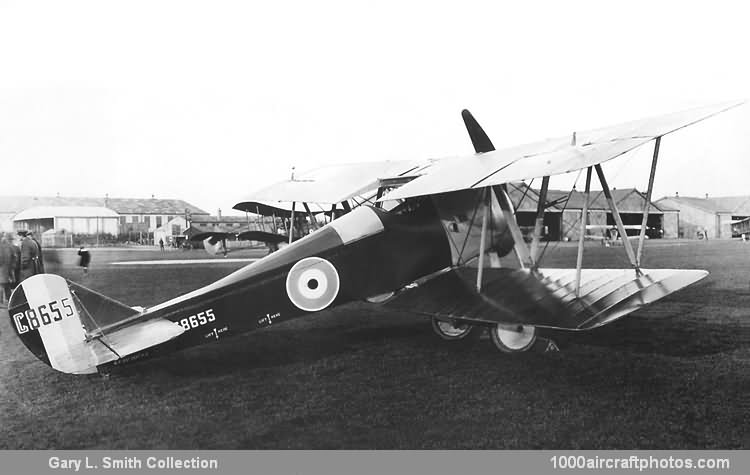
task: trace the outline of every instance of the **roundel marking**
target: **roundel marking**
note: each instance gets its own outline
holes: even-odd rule
[[[308,257],[297,262],[290,270],[287,276],[286,283],[287,294],[294,305],[302,310],[313,312],[321,310],[327,307],[334,301],[338,294],[340,286],[340,280],[336,268],[328,260],[318,257]]]

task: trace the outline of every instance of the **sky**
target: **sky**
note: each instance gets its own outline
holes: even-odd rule
[[[292,166],[302,170],[325,164],[454,156],[474,152],[459,113],[468,107],[498,148],[712,103],[750,98],[749,24],[742,2],[656,2],[342,1],[213,2],[173,1],[0,1],[0,195],[148,197],[184,199],[214,214],[219,207],[225,214],[250,191],[288,177]],[[711,196],[750,195],[750,103],[663,138],[653,195]],[[650,144],[604,165],[612,187],[646,189],[652,148]],[[575,183],[576,175],[551,178],[551,188],[566,189]]]

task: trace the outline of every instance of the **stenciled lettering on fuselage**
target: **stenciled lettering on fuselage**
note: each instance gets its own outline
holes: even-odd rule
[[[270,324],[274,323],[272,322],[281,316],[281,312],[276,312],[278,313],[271,314],[267,314],[263,317],[257,320],[258,326],[272,325]]]
[[[207,339],[212,338],[218,340],[221,334],[225,333],[229,330],[229,326],[225,326],[221,328],[213,328],[211,332],[207,333],[204,335],[204,339]]]
[[[153,352],[151,349],[148,349],[143,351],[137,352],[120,358],[112,362],[112,366],[118,366],[123,364],[130,363],[147,358],[151,356]]]
[[[13,320],[19,334],[23,334],[30,331],[36,330],[43,326],[51,325],[75,314],[72,305],[70,298],[66,297],[59,300],[55,300],[49,303],[41,305],[35,308],[31,308],[13,315]]]
[[[206,310],[182,319],[178,323],[186,330],[190,330],[207,324],[216,320],[216,318],[212,308]]]

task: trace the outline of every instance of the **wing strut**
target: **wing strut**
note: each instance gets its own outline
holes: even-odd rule
[[[262,231],[265,231],[265,221],[262,217],[259,211],[259,208],[256,204],[256,217],[257,215],[256,222],[256,227],[258,224],[258,220],[260,220],[260,226]],[[274,223],[275,221],[275,216],[274,218]],[[275,231],[275,229],[272,230]]]
[[[514,247],[520,263],[521,268],[526,268],[532,265],[528,249],[524,241],[523,236],[514,214],[512,203],[508,195],[506,184],[492,186],[499,202],[509,230],[514,241]]]
[[[534,231],[531,246],[530,257],[533,264],[534,268],[538,268],[539,252],[539,245],[541,233],[543,226],[547,197],[548,186],[550,177],[548,176],[543,176],[540,193],[538,199],[537,212]]]
[[[631,265],[635,268],[637,275],[642,275],[630,242],[628,238],[620,215],[613,198],[600,164],[596,164],[595,168],[604,193],[617,226],[618,232],[621,237],[622,242]]]
[[[656,168],[660,145],[661,136],[658,136],[655,141],[654,150],[650,173],[646,198],[644,206],[642,222],[640,232],[636,258],[637,265],[640,266],[647,224],[654,181]]]
[[[317,230],[318,228],[318,224],[312,213],[307,203],[305,202],[304,201],[303,205],[310,218],[313,229]]]
[[[290,217],[289,241],[288,243],[291,244],[293,240],[294,230],[294,222],[295,208],[296,202],[292,202],[292,205]]]
[[[590,194],[590,188],[592,173],[592,167],[588,167],[586,178],[584,203],[581,217],[580,234],[578,246],[577,262],[576,267],[576,272],[575,293],[576,297],[580,297],[580,287],[582,266],[586,226],[588,218],[588,210]]]
[[[329,223],[335,219],[336,213],[336,203],[333,203],[331,209],[331,213]]]
[[[491,212],[491,206],[492,202],[491,195],[488,188],[483,189],[483,198],[485,202],[485,205],[482,223],[482,228],[480,238],[479,256],[477,278],[476,285],[478,293],[481,291],[486,243],[487,230],[489,219]]]

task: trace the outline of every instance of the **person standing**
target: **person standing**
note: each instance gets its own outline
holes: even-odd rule
[[[38,245],[36,243],[28,234],[24,233],[24,236],[21,242],[21,261],[19,283],[28,278],[39,273],[41,267],[39,263],[40,259],[40,253]]]
[[[11,270],[13,285],[12,283],[14,289],[20,281],[21,257],[21,252],[19,239],[11,234],[9,241],[13,255],[12,257]]]
[[[44,264],[43,253],[41,244],[36,239],[32,231],[28,232],[28,237],[36,244],[38,251],[38,259],[35,263],[36,269],[36,274],[45,273]]]
[[[90,253],[84,246],[79,247],[78,255],[80,256],[79,262],[79,266],[82,267],[84,276],[88,275],[88,268],[90,263],[91,257]]]
[[[12,247],[4,233],[0,234],[0,304],[4,304],[9,301],[14,281],[14,271],[13,267],[14,259],[14,253]]]
[[[164,242],[163,238],[160,238],[159,242],[160,248],[160,249],[163,253],[165,249],[164,246]]]

